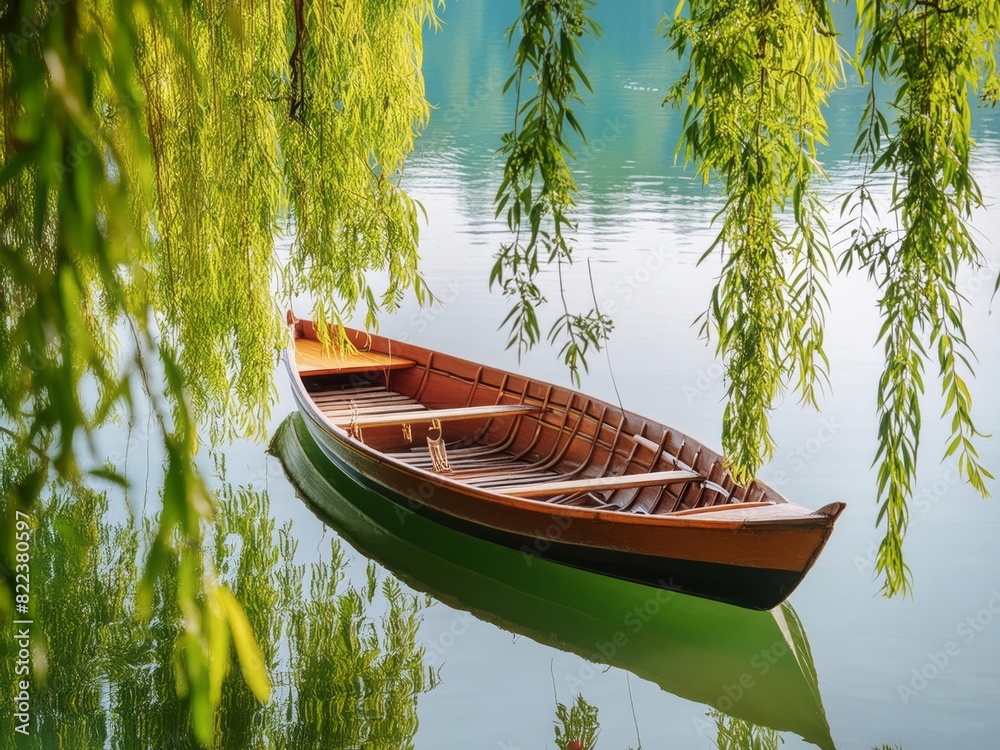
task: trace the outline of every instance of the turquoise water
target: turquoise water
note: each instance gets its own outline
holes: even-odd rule
[[[375,575],[394,580],[420,604],[416,640],[434,677],[431,690],[402,702],[416,708],[417,726],[377,730],[412,737],[417,750],[553,748],[556,701],[569,704],[579,694],[600,713],[599,748],[713,748],[731,733],[736,748],[756,738],[761,746],[863,748],[889,743],[907,748],[994,748],[1000,725],[1000,502],[980,500],[940,458],[949,430],[935,419],[942,405],[930,378],[917,489],[906,550],[916,583],[914,600],[884,600],[872,575],[875,546],[875,391],[881,367],[875,289],[859,274],[833,281],[827,335],[832,385],[819,413],[801,408],[789,395],[772,420],[778,455],[761,475],[794,502],[814,509],[838,499],[849,505],[823,555],[784,609],[754,613],[610,581],[555,566],[530,567],[519,557],[401,515],[337,476],[310,479],[312,469],[281,453],[301,496],[278,460],[258,444],[243,441],[225,449],[227,481],[268,493],[223,515],[237,558],[289,523],[299,564],[331,560],[330,543],[343,540],[343,588],[367,589],[369,557],[376,561]],[[724,390],[721,367],[690,325],[705,307],[721,261],[696,262],[713,238],[711,218],[721,205],[718,194],[673,160],[681,116],[660,104],[679,66],[653,31],[673,3],[643,2],[601,4],[596,14],[607,35],[586,48],[585,66],[596,91],[578,113],[590,138],[576,171],[581,191],[575,265],[567,275],[571,307],[591,305],[586,260],[590,259],[599,306],[616,321],[609,349],[618,390],[626,407],[719,446]],[[405,174],[409,189],[426,207],[429,219],[421,238],[423,270],[441,304],[421,311],[409,299],[380,329],[388,335],[555,382],[569,381],[554,352],[543,347],[518,361],[498,329],[507,305],[487,288],[493,253],[506,236],[491,207],[502,166],[495,150],[511,119],[510,103],[499,96],[510,57],[502,38],[518,4],[463,1],[448,4],[442,31],[426,39],[425,74],[434,112]],[[72,680],[95,682],[87,703],[69,700],[50,723],[65,725],[82,704],[105,718],[82,723],[80,746],[165,747],[184,717],[173,695],[169,637],[152,635],[164,657],[122,655],[106,676],[83,659]],[[348,717],[329,700],[318,716],[294,701],[325,696],[321,684],[346,678],[320,657],[331,610],[282,600],[276,564],[269,579],[281,616],[307,622],[319,637],[299,646],[273,635],[275,659],[311,653],[280,674],[275,706],[263,714],[240,694],[228,703],[229,726],[275,733],[297,747],[338,747],[333,730],[356,721],[374,726],[385,713],[378,706]],[[979,357],[973,392],[979,427],[994,436],[979,442],[985,464],[1000,470],[1000,323],[991,312],[991,295],[1000,265],[1000,115],[982,110],[975,114],[976,172],[988,204],[974,219],[988,266],[963,278],[969,338]],[[142,419],[132,429],[108,430],[101,440],[112,462],[126,467],[136,511],[154,508],[158,460]],[[849,85],[832,99],[830,145],[824,149],[830,204],[860,177],[849,156],[862,95]],[[97,633],[107,625],[86,607],[102,594],[51,589]],[[597,356],[583,390],[613,402],[616,398],[607,362]],[[295,410],[282,369],[273,432]],[[386,594],[366,605],[374,622],[396,606]],[[274,520],[274,528],[232,520],[256,511]],[[77,651],[95,648],[88,632],[70,639]],[[90,578],[108,578],[116,568],[105,560]],[[542,273],[550,297],[557,291],[554,272]],[[235,730],[224,747],[247,746]],[[838,7],[840,27],[849,28],[849,15]],[[138,669],[144,657],[159,665]],[[138,726],[122,720],[139,713]]]

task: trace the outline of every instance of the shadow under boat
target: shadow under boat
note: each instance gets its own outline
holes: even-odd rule
[[[751,723],[794,733],[823,749],[834,748],[806,635],[794,610],[786,603],[770,611],[754,611],[582,571],[472,537],[433,523],[361,485],[332,464],[313,439],[301,415],[293,414],[279,426],[270,446],[300,496],[322,520],[366,557],[376,560],[415,589],[509,631],[598,663],[619,667],[660,686],[663,690]]]

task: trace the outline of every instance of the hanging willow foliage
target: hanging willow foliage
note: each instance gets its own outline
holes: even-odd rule
[[[582,69],[580,39],[585,36],[598,37],[602,30],[586,13],[594,6],[593,0],[522,0],[520,17],[507,31],[508,46],[520,34],[514,57],[514,71],[502,89],[506,93],[513,85],[516,95],[514,128],[503,135],[504,176],[495,198],[496,216],[504,214],[513,239],[500,247],[489,282],[500,286],[505,297],[515,302],[502,324],[509,327],[508,348],[517,347],[519,356],[542,339],[536,309],[546,301],[538,279],[541,255],[545,264],[557,263],[562,313],[549,330],[548,339],[553,344],[561,343],[561,355],[575,381],[580,382],[579,367],[587,368],[586,353],[593,347],[599,348],[611,330],[611,321],[595,307],[583,315],[570,312],[564,295],[562,264],[572,262],[572,246],[566,232],[576,227],[569,214],[575,203],[576,186],[568,161],[575,158],[566,138],[573,131],[583,140],[584,134],[571,106],[581,101],[577,79],[590,91],[590,84]]]
[[[420,71],[422,27],[427,23],[437,26],[433,0],[369,0],[335,5],[319,1],[307,3],[302,20],[295,24],[300,62],[292,68],[293,79],[298,81],[290,107],[298,113],[278,122],[295,236],[287,277],[293,293],[307,292],[317,301],[313,316],[318,325],[342,320],[360,305],[367,311],[367,323],[372,328],[379,310],[395,309],[407,289],[423,304],[430,296],[417,270],[418,216],[421,208],[398,187],[405,158],[412,150],[416,133],[430,115]],[[369,269],[388,271],[387,289],[378,292],[369,286],[362,271]]]
[[[148,612],[154,585],[172,555],[178,554],[177,604],[187,623],[178,646],[200,738],[207,743],[228,649],[218,648],[232,636],[241,654],[255,648],[241,611],[202,555],[203,528],[214,504],[194,464],[200,423],[213,438],[262,434],[275,394],[271,374],[285,335],[275,289],[341,302],[316,305],[315,318],[335,322],[362,306],[370,315],[396,305],[405,289],[427,297],[416,267],[418,206],[398,188],[403,161],[428,113],[420,70],[422,26],[436,23],[433,0],[346,0],[335,5],[312,0],[233,3],[111,0],[6,2],[0,12],[0,87],[2,91],[0,149],[0,438],[26,460],[25,467],[4,489],[10,513],[29,509],[51,474],[68,480],[80,475],[79,440],[119,412],[132,414],[135,395],[148,393],[166,456],[160,523],[150,549],[137,604]],[[290,224],[296,232],[289,259],[275,257],[274,236]],[[378,294],[362,279],[367,270],[387,271],[388,287]],[[267,681],[243,669],[257,698],[268,696]],[[0,612],[11,612],[10,580],[0,590]],[[9,560],[14,538],[4,532],[0,555]],[[91,473],[124,483],[114,472],[100,467]]]
[[[858,69],[870,90],[855,151],[866,164],[866,182],[844,200],[844,210],[852,213],[852,243],[840,262],[848,270],[856,261],[878,285],[883,326],[879,334],[887,362],[878,387],[879,446],[875,461],[878,465],[879,522],[887,527],[875,561],[886,595],[911,592],[912,580],[901,549],[908,520],[907,501],[912,496],[921,422],[919,399],[924,392],[923,375],[930,351],[936,350],[942,392],[945,398],[944,416],[951,415],[951,434],[944,456],[957,455],[959,472],[982,496],[989,496],[985,481],[993,476],[981,465],[973,439],[981,434],[973,423],[971,397],[965,379],[972,374],[971,351],[965,337],[959,275],[963,267],[982,265],[983,258],[968,225],[973,209],[983,205],[982,195],[970,170],[971,96],[979,91],[995,104],[997,97],[996,59],[1000,48],[1000,3],[956,0],[944,6],[927,0],[859,2]],[[891,208],[898,221],[898,230],[883,229],[872,220],[879,215],[867,184],[867,174],[880,172],[893,175]],[[891,126],[874,92],[878,79],[899,83],[889,104],[896,117]]]
[[[719,354],[726,360],[729,387],[722,441],[735,476],[747,479],[774,453],[767,423],[772,404],[787,378],[796,383],[804,401],[816,405],[816,385],[827,379],[827,362],[822,350],[825,283],[832,254],[821,208],[812,181],[824,173],[816,161],[815,145],[827,131],[822,111],[828,93],[841,79],[841,57],[824,0],[809,3],[763,0],[681,0],[674,18],[663,22],[673,50],[689,55],[689,69],[673,87],[667,101],[685,102],[684,130],[679,150],[704,178],[719,176],[727,199],[715,248],[724,251],[723,273],[704,319],[704,331],[717,333]],[[838,265],[844,271],[857,262],[880,287],[886,367],[879,383],[878,523],[886,527],[875,565],[886,596],[910,591],[910,576],[901,551],[915,474],[927,343],[937,351],[946,415],[951,414],[952,435],[944,455],[957,454],[962,475],[984,496],[989,473],[978,461],[970,395],[964,379],[971,372],[957,281],[960,270],[983,260],[966,222],[983,200],[970,171],[970,98],[978,94],[995,105],[1000,87],[995,67],[1000,46],[1000,3],[957,0],[946,4],[923,0],[858,2],[860,39],[855,65],[871,88],[855,151],[866,164],[863,184],[845,199],[843,211],[852,215],[852,243]],[[882,229],[868,185],[869,174],[882,171],[893,175],[892,207],[899,229]],[[891,126],[875,95],[875,79],[894,84]]]
[[[719,216],[721,231],[701,259],[719,249],[724,257],[722,274],[701,323],[703,334],[717,336],[717,352],[725,362],[729,396],[723,419],[723,449],[735,479],[747,482],[775,450],[766,418],[786,381],[793,379],[804,402],[817,406],[817,390],[828,375],[823,347],[823,324],[827,301],[824,287],[833,258],[815,179],[826,175],[816,159],[816,143],[822,143],[828,128],[822,111],[831,90],[843,79],[841,55],[825,2],[801,4],[796,0],[691,0],[687,18],[678,14],[662,26],[679,56],[687,56],[688,68],[671,89],[666,101],[684,107],[683,134],[677,152],[694,165],[705,182],[716,176],[722,183],[726,201]],[[791,209],[790,221],[780,214]]]

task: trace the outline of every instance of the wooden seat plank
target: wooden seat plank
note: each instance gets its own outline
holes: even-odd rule
[[[316,339],[298,338],[295,342],[295,362],[298,372],[303,375],[318,375],[367,372],[372,371],[405,369],[415,367],[416,361],[409,359],[384,353],[359,351],[352,353],[327,350]]]
[[[480,477],[468,479],[464,478],[460,478],[460,480],[469,484],[486,489],[498,491],[493,485],[499,483],[506,487],[514,487],[518,485],[525,485],[536,484],[547,479],[557,479],[559,475],[545,472],[538,472],[520,477],[509,472],[505,472],[500,474],[492,476]]]
[[[425,407],[419,404],[414,403],[412,404],[391,404],[380,406],[363,407],[359,406],[356,412],[360,417],[379,414],[393,414],[412,413],[426,411]],[[355,410],[341,407],[336,408],[324,407],[320,407],[321,411],[328,417],[335,419],[348,418],[355,414]]]
[[[347,414],[351,414],[356,411],[360,413],[370,413],[376,409],[380,409],[380,413],[392,411],[405,411],[413,409],[423,409],[427,408],[416,402],[411,401],[407,402],[397,402],[390,401],[386,402],[360,402],[356,404],[317,404],[318,408],[329,415],[334,412]]]
[[[387,399],[385,400],[351,401],[352,402],[317,402],[316,405],[319,409],[330,410],[351,411],[355,408],[362,410],[366,408],[371,408],[385,406],[394,406],[401,411],[409,407],[415,406],[425,408],[421,403],[411,400]]]
[[[331,395],[350,397],[357,394],[363,394],[372,392],[385,393],[393,393],[386,390],[384,386],[374,386],[348,387],[341,387],[327,388],[312,390],[306,390],[310,397],[321,397]]]
[[[339,404],[357,402],[389,400],[415,402],[415,400],[404,395],[391,393],[383,391],[355,396],[345,396],[341,397],[329,395],[316,396],[312,399],[317,403],[326,403]]]
[[[549,495],[656,486],[699,481],[704,478],[698,473],[690,471],[667,471],[642,474],[636,474],[552,482],[529,485],[492,488],[496,492],[522,497],[532,497]]]

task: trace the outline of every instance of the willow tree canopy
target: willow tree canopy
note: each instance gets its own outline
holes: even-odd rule
[[[336,4],[303,0],[234,3],[109,0],[6,2],[0,12],[2,115],[0,158],[0,393],[2,439],[33,459],[4,486],[10,514],[30,507],[52,472],[69,479],[87,470],[114,481],[125,481],[96,457],[80,455],[78,436],[90,433],[116,412],[136,413],[135,398],[148,393],[165,451],[163,507],[138,596],[139,609],[150,611],[155,581],[162,571],[176,571],[178,604],[188,623],[179,642],[200,737],[208,741],[229,639],[233,635],[245,674],[258,699],[268,696],[267,680],[247,665],[259,662],[244,614],[202,559],[203,521],[212,514],[212,501],[194,465],[198,424],[213,438],[262,433],[276,394],[272,378],[285,330],[274,292],[312,294],[319,320],[336,320],[360,307],[371,317],[396,305],[407,290],[426,297],[417,269],[418,208],[398,186],[403,162],[429,112],[420,68],[423,26],[436,23],[433,0],[348,0]],[[283,231],[293,236],[289,258],[277,258],[274,240]],[[388,286],[374,290],[365,279],[370,270],[386,271]],[[10,614],[12,585],[3,586],[0,609]],[[13,551],[13,534],[3,534],[4,559]]]

